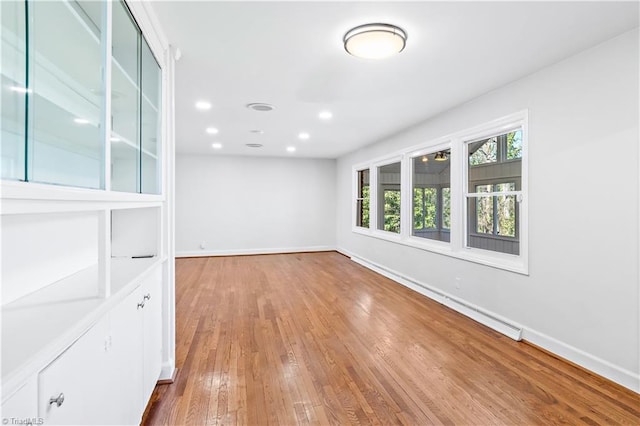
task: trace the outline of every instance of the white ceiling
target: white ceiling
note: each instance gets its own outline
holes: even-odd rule
[[[252,155],[334,158],[386,137],[484,93],[638,26],[638,2],[267,2],[212,2],[160,1],[152,5],[170,42],[181,50],[182,56],[176,66],[176,150],[182,153]],[[341,38],[351,27],[370,22],[390,23],[402,27],[408,34],[407,46],[401,54],[379,61],[358,59],[345,53]],[[277,107],[273,112],[258,112],[247,109],[245,104],[264,101]],[[197,100],[209,100],[213,106],[209,111],[197,111],[194,105]],[[333,119],[320,121],[317,113],[325,109],[333,111]],[[300,141],[297,136],[302,130],[312,135],[308,141]],[[262,143],[265,147],[258,149],[245,147],[245,143]],[[211,126],[218,128],[218,135],[209,135],[204,130]],[[212,150],[212,142],[222,142],[223,150]],[[295,146],[298,150],[292,154],[286,152],[286,146]],[[253,129],[264,130],[263,134],[249,133]]]

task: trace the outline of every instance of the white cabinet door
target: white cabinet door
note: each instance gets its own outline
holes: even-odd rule
[[[124,425],[139,424],[144,408],[141,391],[142,387],[142,373],[141,369],[143,344],[142,335],[142,327],[143,309],[140,305],[143,299],[139,288],[135,290],[110,312],[110,376],[108,380],[109,388],[116,392],[116,396],[113,401],[113,407],[108,419],[108,424]]]
[[[37,377],[34,375],[27,383],[10,396],[2,403],[1,416],[3,420],[3,424],[27,424],[29,418],[34,425],[40,423],[37,415],[38,411],[37,400]]]
[[[144,331],[143,336],[144,345],[143,350],[144,355],[142,363],[143,373],[143,390],[142,397],[145,404],[148,402],[154,389],[161,372],[162,354],[162,271],[161,267],[157,267],[150,276],[145,279],[141,286],[145,303],[143,311],[143,327]]]
[[[103,424],[108,423],[104,413],[115,409],[111,401],[113,389],[106,386],[109,368],[108,355],[108,318],[103,318],[90,329],[56,359],[38,374],[38,414],[46,425],[84,425]]]

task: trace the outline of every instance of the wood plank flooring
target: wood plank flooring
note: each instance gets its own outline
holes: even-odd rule
[[[277,255],[178,259],[176,263],[177,359],[178,373],[174,384],[157,386],[143,420],[143,425],[288,425],[305,424],[328,425],[364,424],[459,425],[640,424],[640,396],[615,384],[558,359],[526,343],[516,342],[365,268],[334,252]]]

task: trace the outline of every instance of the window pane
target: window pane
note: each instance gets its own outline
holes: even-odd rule
[[[469,144],[469,164],[472,166],[483,164],[497,162],[497,138],[494,137],[489,139]]]
[[[25,119],[26,79],[25,2],[3,1],[0,5],[2,46],[1,50],[2,100],[1,105],[0,136],[0,167],[2,179],[8,179],[25,180]]]
[[[517,205],[515,196],[487,196],[485,197],[469,197],[468,202],[468,209],[473,218],[478,222],[474,223],[471,219],[470,231],[467,235],[467,246],[470,247],[493,251],[516,255],[520,254],[519,243],[517,236]]]
[[[112,91],[111,95],[112,109],[111,159],[112,163],[111,187],[113,191],[139,192],[140,160],[140,136],[139,132],[140,108],[140,88],[139,57],[140,33],[124,4],[119,1],[113,3],[112,20],[113,24],[112,47]]]
[[[518,159],[522,157],[522,130],[517,131],[508,133],[506,137],[506,159]]]
[[[401,163],[398,162],[383,166],[378,168],[378,220],[377,229],[396,233],[400,233],[400,216],[401,210],[400,206],[401,170]]]
[[[102,112],[104,92],[101,37],[102,9],[100,2],[29,2],[30,29],[29,66],[31,93],[29,97],[29,173],[28,180],[74,186],[97,188],[103,187],[103,157]]]
[[[424,188],[414,188],[413,207],[414,215],[413,213],[414,221],[414,229],[418,230],[423,229],[424,221]]]
[[[384,190],[384,230],[396,233],[400,232],[400,190]]]
[[[142,38],[142,121],[141,133],[142,147],[142,162],[141,193],[160,194],[160,171],[161,123],[161,70],[146,41]]]
[[[451,228],[451,201],[450,188],[446,187],[442,189],[443,206],[442,221],[442,228],[448,230]]]
[[[434,229],[436,228],[436,218],[437,196],[437,188],[424,188],[424,198],[425,202],[424,206],[425,220],[425,228]]]
[[[419,156],[413,158],[413,169],[412,182],[414,194],[413,228],[412,235],[419,237],[449,242],[450,213],[448,198],[447,211],[444,210],[444,204],[440,201],[444,196],[444,189],[450,187],[450,153],[448,149]]]
[[[515,191],[516,189],[516,184],[513,182],[509,182],[507,183],[501,183],[494,185],[494,192],[500,192]]]
[[[493,197],[477,197],[476,200],[476,232],[484,234],[493,234]]]
[[[515,196],[511,195],[509,196],[497,196],[497,227],[496,231],[497,235],[509,237],[516,237],[516,203]]]
[[[369,174],[369,169],[357,171],[358,186],[357,201],[357,209],[356,226],[368,228],[369,226],[370,191]]]

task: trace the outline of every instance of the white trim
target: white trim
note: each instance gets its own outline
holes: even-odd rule
[[[640,393],[640,375],[620,367],[586,352],[532,329],[525,328],[523,331],[523,339],[544,349],[562,358],[578,365],[637,393]]]
[[[307,252],[313,252],[336,251],[336,246],[304,246],[302,247],[263,248],[253,249],[240,249],[218,250],[181,251],[176,252],[175,256],[176,258],[189,257],[204,257],[227,256],[257,255],[268,254],[281,254]]]
[[[358,256],[339,246],[336,251],[349,257],[355,262],[444,305],[515,340],[524,340],[540,347],[563,359],[567,360],[635,392],[640,394],[640,374],[632,372],[537,331],[518,324],[510,319],[481,308],[462,299],[456,297],[377,263]]]

